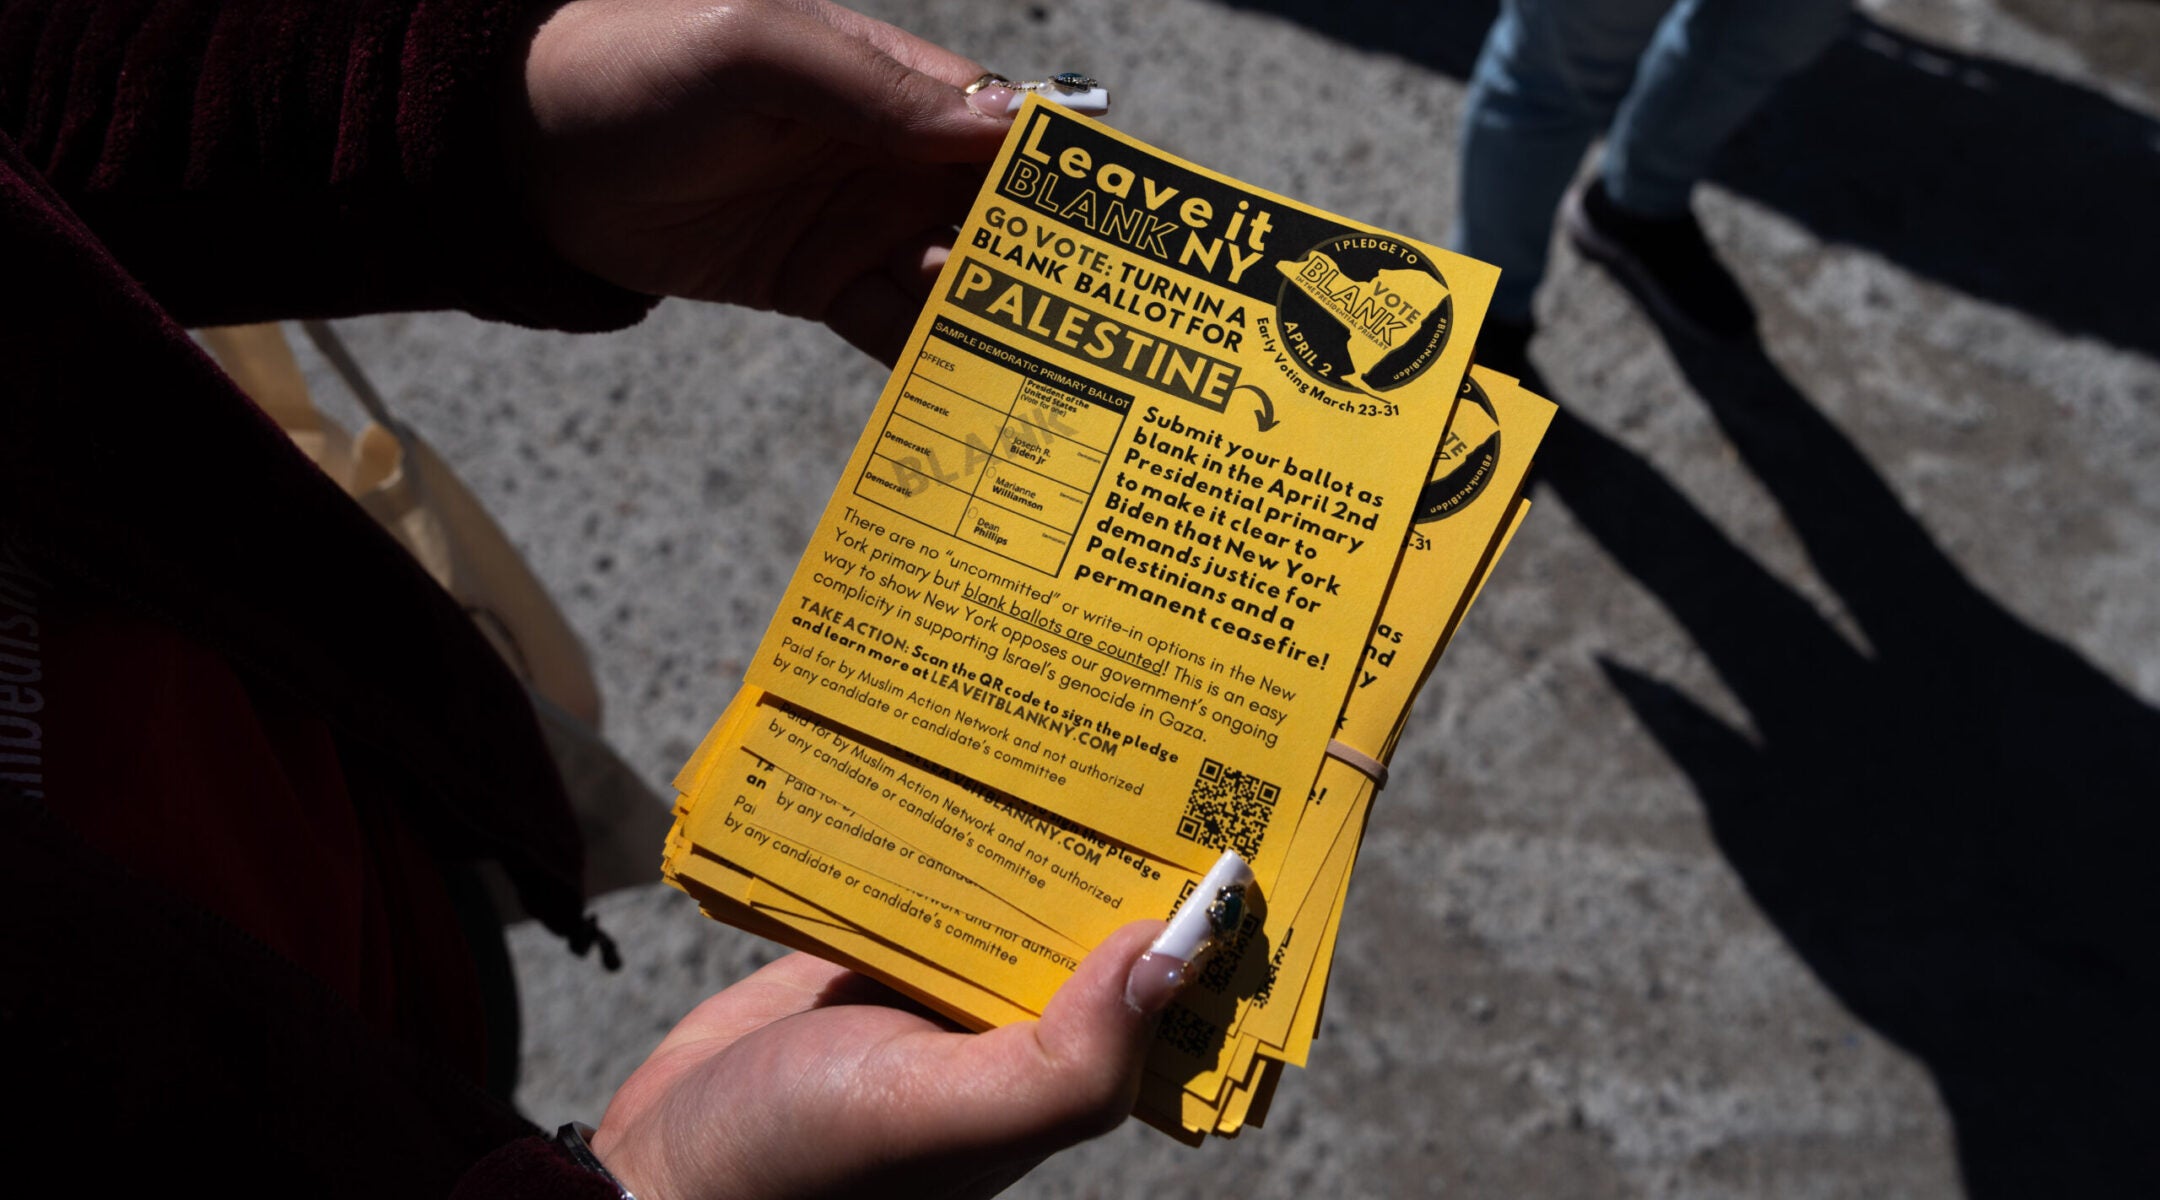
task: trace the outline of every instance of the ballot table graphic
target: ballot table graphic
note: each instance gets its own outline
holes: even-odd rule
[[[1060,573],[1134,399],[948,319],[938,318],[920,348],[868,462],[855,482],[854,495],[1047,575]]]

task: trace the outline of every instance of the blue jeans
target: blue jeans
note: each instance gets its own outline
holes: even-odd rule
[[[1606,134],[1599,174],[1609,195],[1622,209],[1652,217],[1685,214],[1692,188],[1707,172],[1718,149],[1782,79],[1814,59],[1843,28],[1847,0],[1505,0],[1471,77],[1462,158],[1460,204],[1451,246],[1503,269],[1491,315],[1526,321],[1546,264],[1555,211],[1593,137]]]

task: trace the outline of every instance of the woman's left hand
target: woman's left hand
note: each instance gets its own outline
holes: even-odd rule
[[[543,235],[569,262],[631,290],[748,305],[823,321],[851,342],[886,361],[896,356],[956,226],[1009,126],[1007,89],[993,87],[970,97],[962,89],[984,72],[980,65],[896,28],[822,0],[571,0],[544,22],[531,44],[514,110],[529,208]]]
[[[1160,966],[1140,959],[1162,922],[1138,922],[1120,929],[1095,950],[1053,997],[1041,1018],[976,1034],[959,1033],[903,1005],[883,986],[805,954],[783,958],[713,997],[687,1016],[617,1092],[593,1141],[594,1151],[641,1200],[775,1200],[819,1196],[983,1197],[995,1194],[1054,1151],[1115,1127],[1132,1110],[1158,1013],[1174,994]]]

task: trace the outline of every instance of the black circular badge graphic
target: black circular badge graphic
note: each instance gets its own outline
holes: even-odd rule
[[[1466,423],[1460,407],[1442,448],[1441,473],[1429,480],[1421,492],[1412,516],[1414,525],[1442,519],[1462,510],[1483,492],[1495,475],[1501,448],[1501,436],[1496,412],[1487,395],[1466,372],[1461,389],[1462,402],[1476,406],[1490,426],[1489,434],[1473,447],[1455,433],[1455,428]]]
[[[1285,278],[1277,298],[1277,319],[1298,370],[1316,381],[1378,395],[1407,384],[1435,364],[1446,344],[1452,327],[1452,297],[1446,282],[1426,253],[1394,239],[1370,234],[1347,234],[1316,244],[1300,258],[1280,265]]]

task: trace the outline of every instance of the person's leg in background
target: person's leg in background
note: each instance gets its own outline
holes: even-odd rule
[[[1533,328],[1532,301],[1545,272],[1556,211],[1592,140],[1604,131],[1626,97],[1639,61],[1672,0],[1505,0],[1472,73],[1466,107],[1457,220],[1448,242],[1454,249],[1502,268],[1502,275],[1480,344],[1479,361],[1518,375],[1524,348]]]
[[[1718,151],[1782,81],[1812,62],[1844,28],[1848,0],[1680,0],[1657,27],[1631,86],[1612,118],[1595,184],[1568,208],[1568,230],[1579,249],[1615,272],[1660,319],[1696,338],[1728,342],[1753,335],[1754,313],[1744,294],[1711,253],[1690,210],[1692,190],[1707,174]]]

